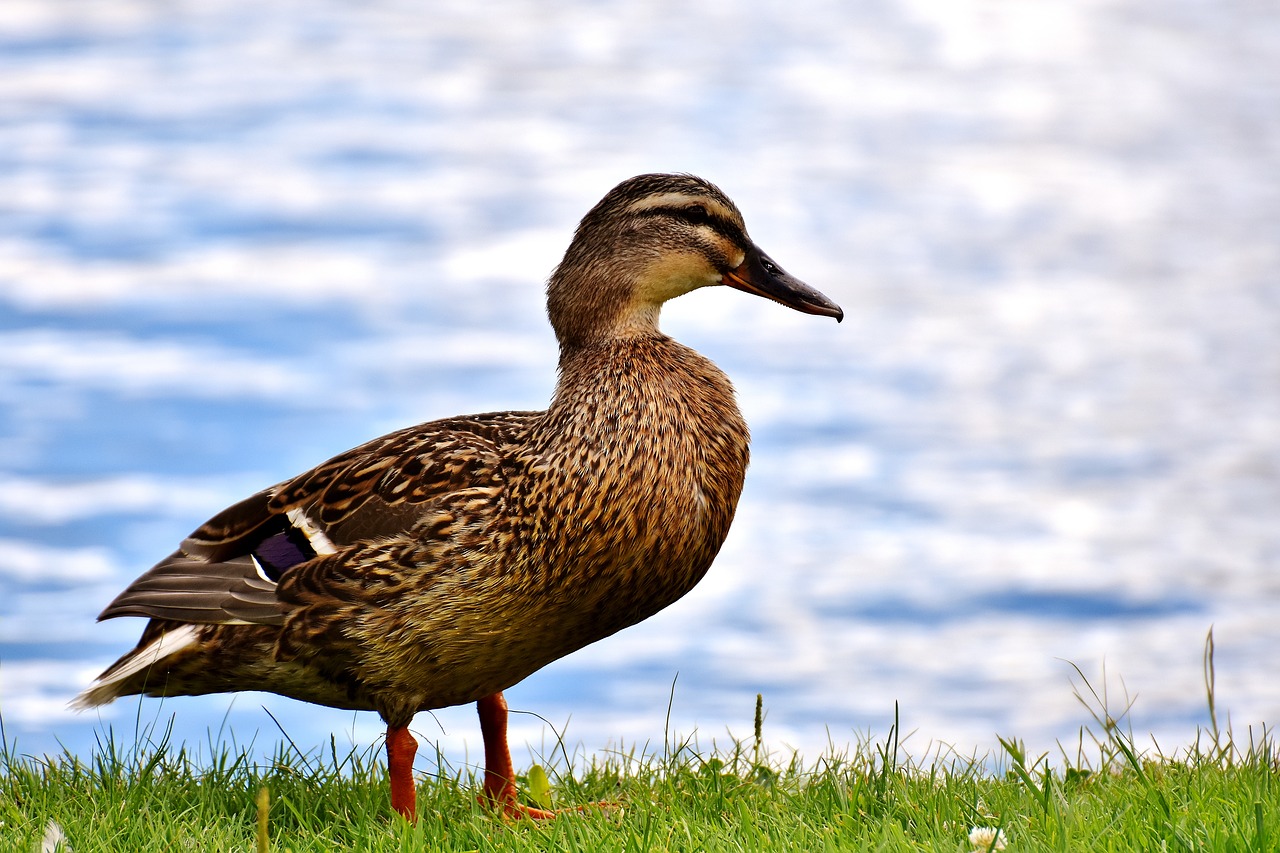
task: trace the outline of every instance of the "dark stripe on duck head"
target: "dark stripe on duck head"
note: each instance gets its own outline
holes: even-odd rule
[[[650,208],[640,211],[641,216],[664,216],[680,220],[692,226],[708,226],[718,234],[733,242],[741,244],[746,238],[740,226],[725,217],[713,213],[704,205],[696,204]]]

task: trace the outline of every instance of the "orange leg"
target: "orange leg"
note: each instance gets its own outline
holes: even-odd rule
[[[477,705],[485,751],[485,767],[484,794],[481,799],[500,811],[504,817],[542,819],[555,817],[557,813],[519,804],[507,738],[507,725],[508,707],[502,692],[479,699]]]
[[[386,738],[390,784],[391,807],[411,823],[416,822],[416,794],[412,772],[417,743],[410,733],[407,726],[397,727],[388,726]]]

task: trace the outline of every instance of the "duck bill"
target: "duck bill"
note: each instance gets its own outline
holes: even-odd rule
[[[798,311],[809,314],[833,317],[839,322],[843,319],[843,309],[820,292],[787,273],[754,244],[749,248],[743,261],[737,267],[723,274],[722,283],[743,291],[770,299]]]

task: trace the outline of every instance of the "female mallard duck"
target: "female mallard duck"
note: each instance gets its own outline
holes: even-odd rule
[[[342,709],[375,710],[386,723],[392,808],[411,820],[416,816],[412,765],[417,745],[407,728],[417,711],[477,701],[485,750],[484,796],[506,815],[549,816],[518,804],[506,736],[505,689],[558,658],[651,616],[689,591],[705,574],[728,532],[748,464],[748,434],[729,381],[712,362],[660,333],[657,319],[663,302],[703,286],[725,284],[811,314],[843,318],[839,306],[782,270],[749,239],[737,207],[714,185],[689,175],[644,175],[622,182],[586,215],[548,285],[548,314],[560,343],[559,382],[547,411],[490,413],[429,422],[376,439],[221,511],[116,598],[98,617],[149,616],[138,646],[106,670],[76,701],[87,708],[127,695],[172,696],[258,689]]]

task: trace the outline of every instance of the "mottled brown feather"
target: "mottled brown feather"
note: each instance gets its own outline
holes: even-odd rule
[[[560,379],[547,411],[492,413],[434,421],[377,438],[220,512],[184,541],[179,550],[130,585],[102,614],[151,616],[139,646],[107,670],[81,701],[93,705],[132,693],[175,695],[257,689],[336,707],[377,710],[391,726],[405,726],[417,711],[481,699],[504,689],[565,654],[646,618],[681,597],[705,575],[730,528],[748,462],[748,433],[727,378],[710,361],[657,331],[658,308],[665,300],[699,286],[719,283],[726,272],[762,256],[746,235],[738,210],[717,188],[695,177],[666,175],[635,178],[617,187],[585,217],[548,287],[548,312],[561,345]],[[316,555],[282,568],[274,579],[249,556],[267,538],[290,530],[290,520],[306,528]],[[151,643],[182,626],[195,626],[193,642],[130,676],[111,679]],[[793,308],[839,317],[837,306],[776,270],[796,292]]]

